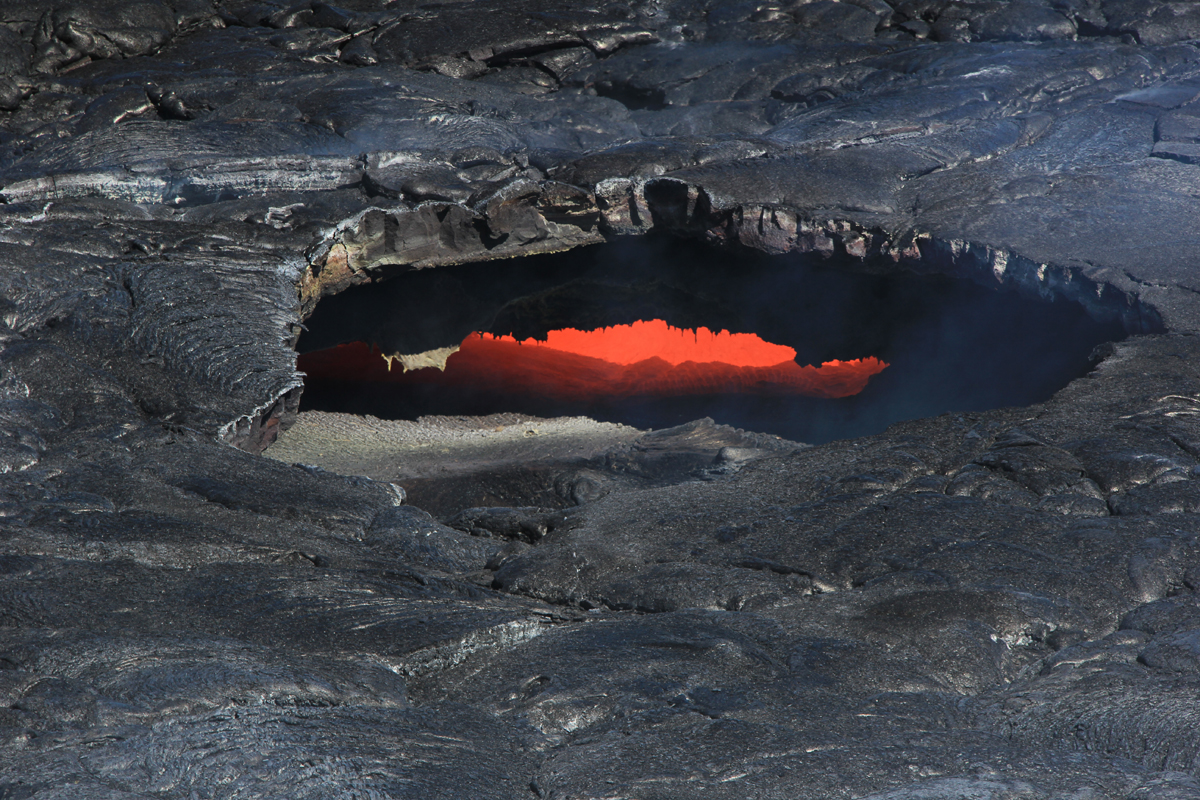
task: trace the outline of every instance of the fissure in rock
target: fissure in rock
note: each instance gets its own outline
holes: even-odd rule
[[[706,416],[732,426],[812,443],[879,432],[897,420],[1039,402],[1089,369],[1095,346],[1127,336],[1117,309],[1108,316],[1061,297],[1034,297],[935,274],[917,274],[889,265],[808,255],[767,256],[665,237],[645,237],[519,260],[404,272],[321,301],[300,340],[300,367],[307,375],[302,407],[409,420],[425,415],[480,415],[509,411],[548,417],[581,415],[648,428],[663,428]]]

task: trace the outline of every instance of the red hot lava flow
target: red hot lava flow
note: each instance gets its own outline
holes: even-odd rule
[[[860,393],[870,378],[889,365],[874,357],[804,366],[795,363],[796,350],[767,342],[752,334],[675,329],[660,319],[584,332],[573,329],[550,331],[545,341],[475,333],[468,336],[446,361],[444,370],[428,368],[405,371],[395,364],[393,369],[378,350],[360,341],[302,355],[297,366],[312,378],[364,383],[434,386],[508,395],[535,395],[552,400],[577,402],[605,398],[652,397],[737,393],[768,395],[796,394],[824,398],[842,398]]]

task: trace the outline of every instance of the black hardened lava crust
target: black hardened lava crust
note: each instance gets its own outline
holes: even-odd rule
[[[0,0],[0,778],[0,798],[583,798],[1171,799],[1200,797],[1200,232],[1200,8],[1171,0],[818,0],[813,3],[703,0],[255,3],[232,0]],[[721,457],[723,466],[668,485],[625,483],[527,525],[533,511],[480,513],[461,532],[404,503],[402,487],[261,455],[295,418],[303,383],[293,347],[320,298],[406,270],[490,260],[500,273],[520,258],[652,233],[767,254],[810,253],[902,270],[940,272],[1085,307],[1119,321],[1130,338],[1096,351],[1093,369],[1041,404],[907,421],[870,437]]]

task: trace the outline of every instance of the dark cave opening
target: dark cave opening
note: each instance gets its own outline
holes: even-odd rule
[[[1106,316],[1060,296],[1043,297],[899,267],[808,255],[769,256],[666,237],[642,237],[550,255],[405,272],[321,300],[298,344],[301,370],[307,373],[301,409],[366,414],[388,419],[515,412],[545,417],[584,416],[646,428],[666,428],[705,416],[732,426],[810,443],[877,433],[894,422],[952,412],[1038,403],[1090,369],[1095,346],[1128,336],[1118,309]],[[796,353],[787,364],[751,367],[709,364],[704,354],[674,365],[652,357],[619,367],[578,354],[556,355],[555,330],[589,331],[638,324],[633,338],[644,337],[649,319],[686,332],[692,338],[753,334],[767,344]],[[813,375],[847,363],[869,366],[851,387],[812,390]]]

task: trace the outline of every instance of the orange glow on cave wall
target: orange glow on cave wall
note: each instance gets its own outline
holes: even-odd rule
[[[766,342],[754,334],[735,334],[724,331],[715,333],[704,327],[694,330],[675,328],[660,319],[587,331],[568,329],[550,331],[545,342],[527,339],[523,343],[600,359],[616,364],[627,365],[657,358],[675,366],[686,362],[709,363],[717,362],[745,367],[764,367],[777,365],[795,358],[796,352],[791,348]],[[484,334],[484,340],[514,342],[513,337]]]
[[[469,335],[448,359],[444,371],[428,368],[405,372],[398,367],[391,370],[379,350],[358,342],[301,355],[298,367],[312,378],[352,382],[436,385],[502,394],[526,393],[563,401],[584,401],[595,398],[654,397],[731,393],[775,395],[794,394],[825,398],[847,397],[861,392],[871,377],[889,365],[875,357],[822,363],[819,367],[797,365],[793,348],[766,342],[756,335],[673,328],[659,319],[589,331],[567,329],[548,332],[546,341],[480,334]]]

